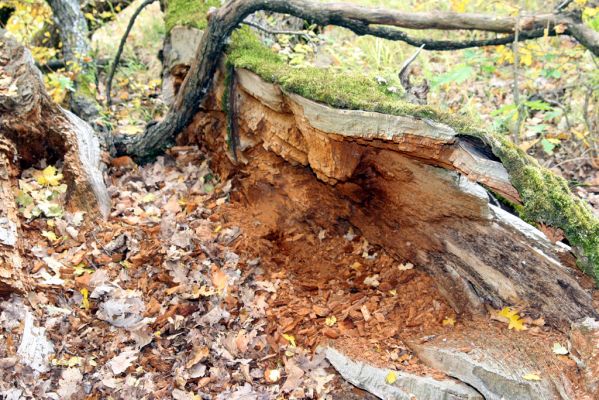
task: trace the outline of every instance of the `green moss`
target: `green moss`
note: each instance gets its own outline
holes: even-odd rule
[[[509,173],[511,182],[518,191],[523,202],[523,206],[519,209],[522,218],[530,222],[543,223],[563,230],[567,239],[578,251],[578,259],[579,267],[599,284],[599,221],[593,214],[588,204],[572,194],[566,181],[540,165],[535,160],[504,137],[488,132],[484,137],[491,146],[495,154],[499,157]]]
[[[285,90],[313,100],[322,102],[337,108],[363,110],[398,115],[408,115],[425,118],[448,124],[461,132],[474,130],[467,121],[452,114],[437,110],[429,106],[416,105],[403,100],[403,92],[395,93],[389,92],[386,87],[378,84],[373,75],[368,75],[361,72],[339,72],[329,69],[310,67],[295,68],[285,63],[273,52],[261,43],[257,37],[245,27],[234,32],[228,54],[228,62],[238,68],[245,68],[257,74],[267,81],[278,84]]]
[[[179,25],[194,27],[200,29],[204,29],[207,24],[206,14],[210,7],[221,7],[221,0],[169,0],[166,2],[165,21],[166,32],[169,32],[174,26]]]

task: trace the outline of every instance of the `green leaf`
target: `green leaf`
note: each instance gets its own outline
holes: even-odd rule
[[[541,140],[541,144],[545,153],[549,155],[553,154],[554,148],[555,150],[556,145],[549,140],[544,138]]]
[[[528,129],[529,131],[537,134],[546,131],[546,130],[548,126],[544,124],[541,124],[537,125],[533,125],[528,127]]]
[[[463,64],[452,70],[444,74],[442,74],[432,81],[431,86],[434,87],[454,82],[457,83],[462,83],[467,79],[473,74],[474,70],[471,66]]]
[[[560,116],[564,113],[563,112],[560,108],[556,108],[544,114],[543,119],[547,121],[550,120],[551,120]]]
[[[33,204],[33,198],[28,194],[20,190],[17,195],[16,200],[17,204],[21,207],[26,207],[32,204]]]
[[[492,116],[505,115],[510,115],[517,110],[517,106],[514,104],[507,104],[490,113]]]
[[[527,107],[533,110],[544,111],[549,111],[553,109],[549,104],[540,100],[536,100],[532,101],[525,101],[523,104]]]

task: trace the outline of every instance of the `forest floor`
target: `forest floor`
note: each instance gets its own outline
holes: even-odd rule
[[[45,164],[21,174],[22,229],[27,241],[26,259],[34,285],[28,293],[0,302],[0,336],[6,345],[0,347],[0,389],[9,400],[23,396],[54,399],[107,398],[243,399],[289,397],[352,399],[373,397],[341,379],[320,349],[332,346],[356,360],[363,360],[387,370],[444,378],[444,374],[426,366],[413,351],[410,344],[464,337],[463,351],[467,353],[478,335],[501,344],[509,342],[528,352],[543,351],[576,386],[579,379],[575,363],[567,355],[553,350],[556,343],[565,346],[569,339],[539,321],[520,315],[527,330],[508,329],[510,321],[491,309],[487,316],[456,315],[436,288],[432,278],[417,265],[397,261],[382,249],[370,244],[351,225],[340,220],[323,227],[309,220],[288,219],[285,224],[264,204],[252,201],[240,190],[253,177],[242,174],[223,183],[209,168],[209,155],[193,146],[180,146],[151,164],[139,167],[124,159],[114,160],[107,174],[113,207],[108,221],[99,221],[65,207],[59,171],[46,170],[51,182],[39,183]],[[159,62],[156,56],[163,34],[154,22],[162,18],[157,3],[143,12],[130,40],[135,48],[125,55],[127,66],[119,69],[115,83],[116,101],[107,120],[118,133],[137,133],[166,110],[159,97]],[[592,132],[562,137],[565,118],[562,114],[548,119],[532,110],[528,123],[529,152],[569,180],[583,183],[573,190],[599,211],[599,172],[582,144]],[[463,105],[481,112],[489,122],[492,109],[509,103],[510,64],[489,75],[473,74],[465,81],[439,84],[432,94],[437,102],[449,103],[457,113]],[[392,53],[380,75],[395,73],[389,69],[410,54],[377,47],[363,38],[349,44],[341,33],[335,54],[325,60],[330,64],[375,64],[352,48],[378,49],[377,60]],[[441,63],[427,57],[423,67],[428,77],[451,73],[447,65],[479,63],[490,53],[482,50],[471,59],[458,52]],[[128,19],[122,17],[117,28],[108,26],[96,33],[95,44],[99,56],[110,57],[116,48],[115,33],[123,30]],[[31,213],[42,212],[47,190],[60,207],[33,219]],[[572,70],[560,79],[547,79],[554,89],[573,84],[567,77],[578,72]],[[560,140],[554,151],[544,152],[541,142],[545,138]],[[495,105],[482,109],[483,100],[490,97]],[[540,125],[546,125],[547,133],[534,131]],[[578,111],[576,129],[584,125]],[[495,58],[481,64],[501,64]],[[34,344],[28,353],[23,343]]]
[[[115,398],[242,399],[285,397],[346,399],[370,397],[343,380],[329,364],[322,349],[331,345],[355,360],[361,360],[389,371],[400,371],[442,379],[444,374],[424,365],[406,343],[463,338],[462,349],[473,345],[483,329],[486,340],[511,342],[531,353],[541,348],[574,383],[578,380],[575,364],[570,358],[552,354],[552,344],[568,342],[566,336],[524,316],[527,331],[508,330],[508,321],[491,312],[488,317],[456,316],[425,271],[409,263],[398,263],[381,248],[370,245],[350,224],[340,221],[319,227],[309,219],[280,221],[275,204],[256,203],[241,193],[244,184],[255,185],[250,175],[221,183],[209,169],[206,155],[193,146],[179,146],[154,163],[139,167],[122,158],[114,160],[109,174],[113,208],[108,222],[87,219],[86,215],[65,211],[61,202],[53,218],[22,219],[22,229],[31,247],[27,258],[34,284],[25,297],[14,296],[0,303],[0,328],[6,344],[0,351],[0,387],[10,399],[21,394],[38,398],[83,399]],[[33,200],[21,210],[25,216],[43,206],[38,192],[61,188],[61,172],[26,170],[19,185]],[[289,179],[302,180],[303,168],[287,167],[299,171]]]

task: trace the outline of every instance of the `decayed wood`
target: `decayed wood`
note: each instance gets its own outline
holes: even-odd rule
[[[569,359],[562,359],[552,352],[551,348],[556,340],[566,346],[565,338],[556,338],[540,337],[534,340],[529,333],[518,334],[503,327],[499,328],[491,323],[480,321],[478,330],[474,325],[440,335],[429,341],[409,340],[407,344],[423,363],[458,379],[474,388],[488,400],[516,399],[521,400],[552,400],[556,399],[571,400],[591,400],[595,397],[577,383],[577,369]],[[538,380],[527,378],[531,375],[536,375]]]
[[[22,259],[20,254],[21,246],[19,238],[19,221],[17,215],[17,208],[14,196],[15,190],[13,182],[16,169],[13,162],[15,153],[12,145],[6,140],[0,137],[0,297],[1,297],[13,292],[23,292],[26,286],[26,283],[21,272],[22,264]]]
[[[565,329],[574,320],[598,314],[593,307],[591,292],[592,282],[573,266],[574,259],[567,245],[551,243],[543,233],[502,209],[491,204],[489,194],[477,181],[515,202],[519,199],[505,169],[482,144],[463,138],[448,126],[419,118],[394,116],[354,110],[339,110],[287,93],[247,71],[238,71],[237,108],[239,139],[238,155],[244,175],[256,176],[255,163],[265,163],[262,153],[254,149],[260,147],[281,157],[293,165],[308,166],[319,179],[327,183],[313,187],[307,184],[310,173],[291,169],[284,172],[268,171],[270,175],[293,175],[270,182],[270,177],[255,177],[255,181],[266,180],[268,191],[247,195],[272,209],[281,209],[286,218],[308,219],[324,213],[323,226],[339,219],[351,221],[371,243],[380,245],[402,260],[409,260],[427,269],[444,295],[457,312],[486,313],[486,304],[496,308],[518,305],[545,319],[549,324]],[[200,140],[213,146],[214,154],[228,154],[226,148],[214,147],[214,143],[225,143],[226,134],[225,123],[210,122],[211,118],[225,118],[220,112],[221,96],[224,89],[220,80],[214,95],[204,106],[214,105],[213,113],[198,119],[197,130],[203,132]],[[289,191],[291,181],[302,182],[313,196],[304,197]],[[210,139],[210,131],[215,129],[222,140]],[[277,204],[281,195],[290,203]],[[339,209],[330,209],[326,204],[338,204]],[[262,185],[254,184],[251,190]]]
[[[385,10],[365,8],[341,3],[324,4],[303,0],[231,0],[210,14],[207,28],[196,50],[196,56],[182,87],[164,119],[159,123],[149,125],[143,135],[133,136],[123,136],[117,139],[115,145],[118,154],[132,155],[140,159],[147,159],[161,153],[165,148],[174,143],[175,136],[190,122],[209,91],[227,39],[231,33],[248,15],[261,10],[288,14],[324,25],[336,25],[345,27],[360,35],[372,35],[420,46],[425,45],[426,50],[448,50],[489,45],[506,44],[514,41],[513,35],[487,40],[449,41],[419,40],[410,37],[395,27],[410,24],[421,29],[478,29],[497,32],[512,32],[517,24],[511,17],[501,18],[496,22],[489,17],[468,15],[461,17],[450,14],[423,15],[403,15]],[[599,35],[584,27],[576,16],[564,14],[553,14],[524,18],[518,33],[520,41],[541,37],[546,33],[556,36],[555,24],[560,23],[567,27],[561,34],[572,35],[595,54],[599,56]],[[455,24],[456,19],[461,25]]]
[[[6,36],[6,32],[0,30],[0,137],[13,144],[21,165],[32,165],[45,158],[50,164],[63,160],[63,172],[69,187],[68,198],[68,206],[94,214],[107,215],[110,207],[110,200],[100,170],[101,165],[99,143],[90,126],[72,113],[63,109],[54,103],[45,91],[41,74],[36,68],[30,53],[13,39]]]

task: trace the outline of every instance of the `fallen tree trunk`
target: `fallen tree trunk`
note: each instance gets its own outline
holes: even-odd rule
[[[284,230],[287,221],[309,219],[322,226],[333,221],[348,220],[372,243],[380,245],[399,259],[411,261],[427,270],[455,310],[460,313],[485,313],[488,305],[497,309],[517,305],[554,326],[565,328],[573,321],[589,316],[596,317],[591,292],[594,283],[574,267],[575,260],[567,245],[551,243],[543,233],[493,203],[493,198],[481,184],[495,193],[516,203],[521,200],[518,192],[511,184],[506,169],[481,141],[461,136],[447,125],[408,116],[394,116],[355,110],[340,110],[288,93],[247,70],[237,70],[235,97],[239,138],[238,156],[243,179],[240,189],[244,202],[256,202],[276,212],[279,218],[272,228]],[[200,113],[186,131],[193,139],[212,148],[216,165],[229,165],[228,138],[226,118],[220,107],[226,87],[220,72],[214,96],[203,105],[209,112]],[[295,166],[307,166],[311,169],[263,165],[273,161],[264,151],[273,153]],[[310,169],[323,184],[310,180]],[[306,187],[299,191],[294,182],[302,182]]]
[[[292,15],[322,25],[335,25],[347,28],[359,35],[372,35],[392,40],[402,41],[419,47],[423,46],[428,50],[450,50],[512,43],[515,39],[514,34],[492,39],[456,41],[443,40],[439,41],[415,39],[394,27],[404,27],[418,29],[460,29],[496,32],[515,32],[518,28],[518,40],[523,41],[549,35],[570,34],[595,54],[599,56],[599,33],[593,31],[581,22],[579,16],[561,13],[540,15],[519,20],[511,17],[497,18],[481,15],[445,13],[427,14],[414,14],[367,8],[341,3],[316,3],[304,0],[232,0],[208,15],[208,25],[195,53],[195,58],[183,86],[165,117],[160,123],[149,125],[143,135],[118,138],[115,143],[118,154],[128,154],[143,160],[154,157],[173,144],[175,136],[189,123],[210,89],[213,77],[228,39],[233,31],[250,14],[262,10]],[[568,27],[559,33],[554,29],[558,23]]]

